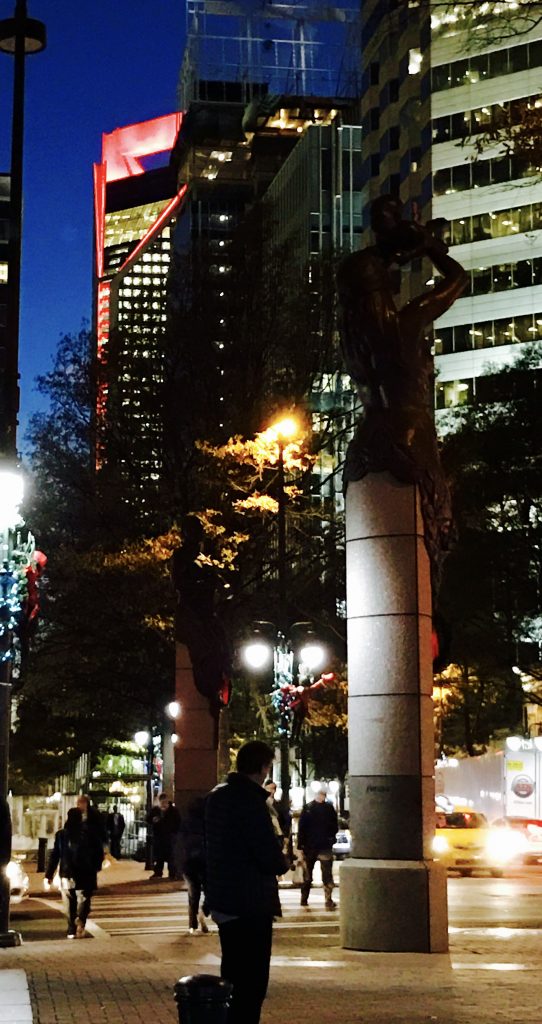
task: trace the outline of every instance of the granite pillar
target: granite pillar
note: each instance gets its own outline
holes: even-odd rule
[[[195,686],[191,661],[187,645],[176,642],[176,680],[175,699],[179,702],[181,710],[175,725],[178,740],[174,747],[175,755],[175,803],[182,815],[194,798],[204,795],[217,784],[217,750],[218,732],[215,719],[210,711],[208,700],[198,692]]]
[[[346,507],[347,596],[348,615],[350,824],[353,838],[352,858],[341,864],[341,939],[343,947],[371,951],[444,952],[448,949],[446,872],[431,859],[434,830],[434,753],[431,592],[429,557],[425,547],[419,497],[416,486],[400,483],[387,471],[348,484]]]

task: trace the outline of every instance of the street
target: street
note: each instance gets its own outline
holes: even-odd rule
[[[500,879],[483,876],[464,878],[450,876],[448,882],[449,922],[451,929],[542,929],[542,867],[518,867]],[[175,936],[186,937],[187,942],[204,943],[206,956],[214,949],[213,960],[219,961],[216,953],[216,929],[210,924],[215,937],[188,936],[187,896],[184,891],[146,892],[144,886],[137,891],[99,891],[93,899],[91,922],[92,934],[129,937],[149,950],[168,942]],[[284,917],[275,924],[275,951],[288,948],[297,941],[301,929],[304,934],[304,943],[313,946],[338,946],[339,912],[325,912],[321,887],[313,889],[308,910],[300,908],[300,890],[285,887],[280,890]],[[61,937],[64,929],[59,900],[38,898],[26,901],[12,910],[12,926],[20,929],[28,942],[38,938]],[[335,900],[340,904],[340,889],[335,889]]]

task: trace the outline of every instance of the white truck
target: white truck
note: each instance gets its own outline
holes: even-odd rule
[[[503,749],[477,756],[439,761],[435,769],[436,795],[446,797],[457,806],[470,807],[485,814],[489,822],[505,817],[542,820],[542,736],[528,739],[511,735],[504,742]]]

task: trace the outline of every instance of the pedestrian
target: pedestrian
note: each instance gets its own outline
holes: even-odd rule
[[[167,864],[169,879],[177,879],[178,873],[175,858],[176,840],[180,830],[181,820],[179,811],[164,792],[158,798],[158,802],[151,810],[148,821],[152,829],[153,851],[153,873],[150,878],[163,878],[164,864]]]
[[[98,840],[95,832],[87,827],[80,808],[70,808],[64,827],[57,831],[45,874],[44,885],[48,889],[58,867],[60,879],[60,891],[68,924],[67,939],[84,938],[86,924],[91,908],[91,897],[97,886],[97,874],[103,860],[103,847]]]
[[[277,786],[273,779],[267,779],[263,785],[268,794],[267,803],[275,830],[280,839],[283,852],[288,858],[290,843],[291,824],[290,815],[285,813],[281,804],[275,797]]]
[[[233,989],[227,1024],[258,1024],[268,984],[272,942],[273,918],[281,915],[277,877],[286,872],[288,866],[273,826],[266,802],[268,795],[262,785],[272,766],[274,752],[266,743],[255,740],[244,744],[237,753],[236,771],[228,775],[226,782],[218,785],[207,797],[205,807],[206,877],[206,896],[212,918],[218,925],[222,953],[221,976],[232,984]]]
[[[320,862],[322,878],[325,894],[325,908],[333,911],[336,905],[332,898],[333,886],[333,847],[338,829],[338,818],[334,807],[326,798],[326,789],[323,785],[315,795],[315,799],[302,810],[299,820],[297,846],[303,855],[303,880],[301,888],[301,906],[308,906],[308,900],[312,884],[313,873],[316,861]]]
[[[188,807],[187,815],[183,818],[181,826],[182,840],[182,869],[188,892],[189,920],[189,933],[195,935],[198,931],[198,924],[202,933],[206,934],[209,930],[205,918],[205,871],[204,816],[205,800],[201,798],[195,798]],[[203,896],[203,906],[199,906]]]
[[[125,820],[123,815],[118,810],[118,805],[113,805],[112,809],[107,816],[107,830],[109,842],[109,847],[111,855],[116,859],[120,859],[121,855],[121,844],[122,838],[125,828]]]
[[[101,859],[103,859],[104,847],[108,845],[107,827],[104,818],[97,808],[93,806],[88,795],[84,794],[80,794],[77,798],[76,807],[81,811],[83,828],[92,836],[93,844],[101,846]],[[101,860],[98,869],[101,867]]]

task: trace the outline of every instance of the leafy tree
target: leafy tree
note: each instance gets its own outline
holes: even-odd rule
[[[471,753],[486,742],[496,728],[521,728],[524,697],[514,666],[536,671],[540,665],[540,646],[537,632],[542,600],[542,418],[540,398],[542,383],[537,350],[535,345],[531,353],[497,375],[481,378],[480,392],[492,401],[461,408],[454,431],[445,436],[443,457],[452,485],[458,540],[445,565],[440,608],[452,627],[452,669],[445,679],[452,683],[444,720],[444,739],[452,746],[463,746]]]

